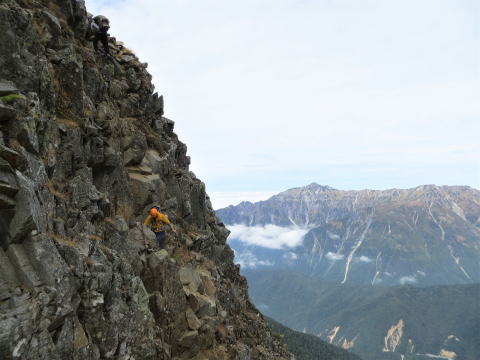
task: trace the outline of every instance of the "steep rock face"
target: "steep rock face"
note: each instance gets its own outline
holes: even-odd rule
[[[272,224],[283,227],[294,226],[307,229],[302,245],[290,250],[294,254],[293,258],[288,253],[274,254],[268,259],[269,254],[262,254],[262,258],[279,266],[292,267],[337,283],[397,285],[414,283],[423,285],[471,283],[480,281],[480,191],[466,186],[440,186],[429,185],[403,190],[396,189],[381,191],[368,190],[358,191],[342,191],[316,184],[292,189],[274,196],[268,200],[253,204],[247,202],[216,211],[225,224],[244,224],[251,227]],[[232,246],[240,253],[245,250],[240,243],[232,242]],[[248,249],[254,254],[262,250]]]
[[[93,53],[92,45],[84,40],[88,21],[84,2],[77,0],[37,1],[31,0],[5,0],[0,5],[0,203],[0,358],[11,359],[290,359],[290,355],[278,339],[272,336],[261,315],[248,301],[247,284],[232,261],[233,253],[225,242],[229,232],[216,217],[202,183],[188,170],[189,160],[185,147],[173,131],[174,123],[163,116],[163,99],[156,94],[145,67],[123,44],[110,39],[111,57]],[[161,204],[176,225],[177,233],[168,235],[167,251],[156,248],[153,232],[141,225],[147,210],[152,204]]]

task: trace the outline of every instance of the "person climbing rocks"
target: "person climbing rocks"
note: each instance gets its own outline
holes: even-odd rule
[[[172,232],[176,233],[176,231],[169,219],[168,215],[160,212],[158,207],[153,207],[149,210],[149,214],[145,220],[144,225],[149,227],[155,233],[157,242],[160,248],[162,249],[164,248],[165,236],[166,236],[165,225],[169,225]]]
[[[108,33],[109,27],[110,29],[109,19],[102,15],[97,15],[91,20],[88,33],[87,34],[87,39],[93,41],[93,45],[96,52],[98,51],[98,44],[99,40],[102,43],[105,54],[109,54]]]

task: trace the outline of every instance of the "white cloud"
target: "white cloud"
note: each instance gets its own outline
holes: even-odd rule
[[[332,261],[336,261],[343,260],[345,256],[341,254],[330,252],[329,251],[326,255],[326,258]]]
[[[235,262],[245,269],[248,268],[255,268],[265,266],[273,266],[274,264],[273,262],[266,260],[259,260],[256,255],[255,255],[251,252],[247,250],[246,250],[239,254],[235,253]]]
[[[409,276],[405,276],[400,278],[399,281],[401,285],[410,284],[412,284],[417,283],[417,279],[416,279],[415,275],[411,275]]]
[[[286,262],[289,266],[294,266],[294,265],[296,261],[299,257],[298,255],[292,252],[287,252],[282,255],[282,257]]]
[[[270,224],[263,226],[255,226],[251,227],[240,224],[227,226],[231,233],[229,238],[238,240],[248,245],[253,245],[273,249],[294,248],[302,244],[303,238],[308,231],[309,230],[293,226],[287,227],[281,227],[276,225]]]
[[[355,259],[361,262],[368,263],[373,262],[373,259],[370,258],[366,256],[361,256]]]
[[[286,260],[289,261],[293,261],[298,259],[298,255],[292,252],[289,252],[284,254],[283,255],[282,257]]]
[[[330,239],[335,240],[339,240],[340,238],[341,237],[337,234],[331,232],[327,230],[327,235]]]
[[[270,307],[266,304],[262,304],[264,303],[260,304],[259,303],[258,308],[261,310],[268,310],[269,308]]]
[[[426,275],[426,273],[422,271],[418,270],[417,269],[417,273],[422,276],[425,277]]]

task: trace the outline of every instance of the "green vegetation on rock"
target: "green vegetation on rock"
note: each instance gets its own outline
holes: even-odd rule
[[[1,96],[0,99],[3,102],[7,104],[9,104],[14,102],[17,100],[25,100],[26,98],[25,96],[17,94],[8,94],[10,95]]]

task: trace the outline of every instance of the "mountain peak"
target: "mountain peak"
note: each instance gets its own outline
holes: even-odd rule
[[[334,191],[335,189],[327,185],[321,185],[315,182],[312,182],[312,183],[304,187],[305,189],[312,190],[329,191]]]

